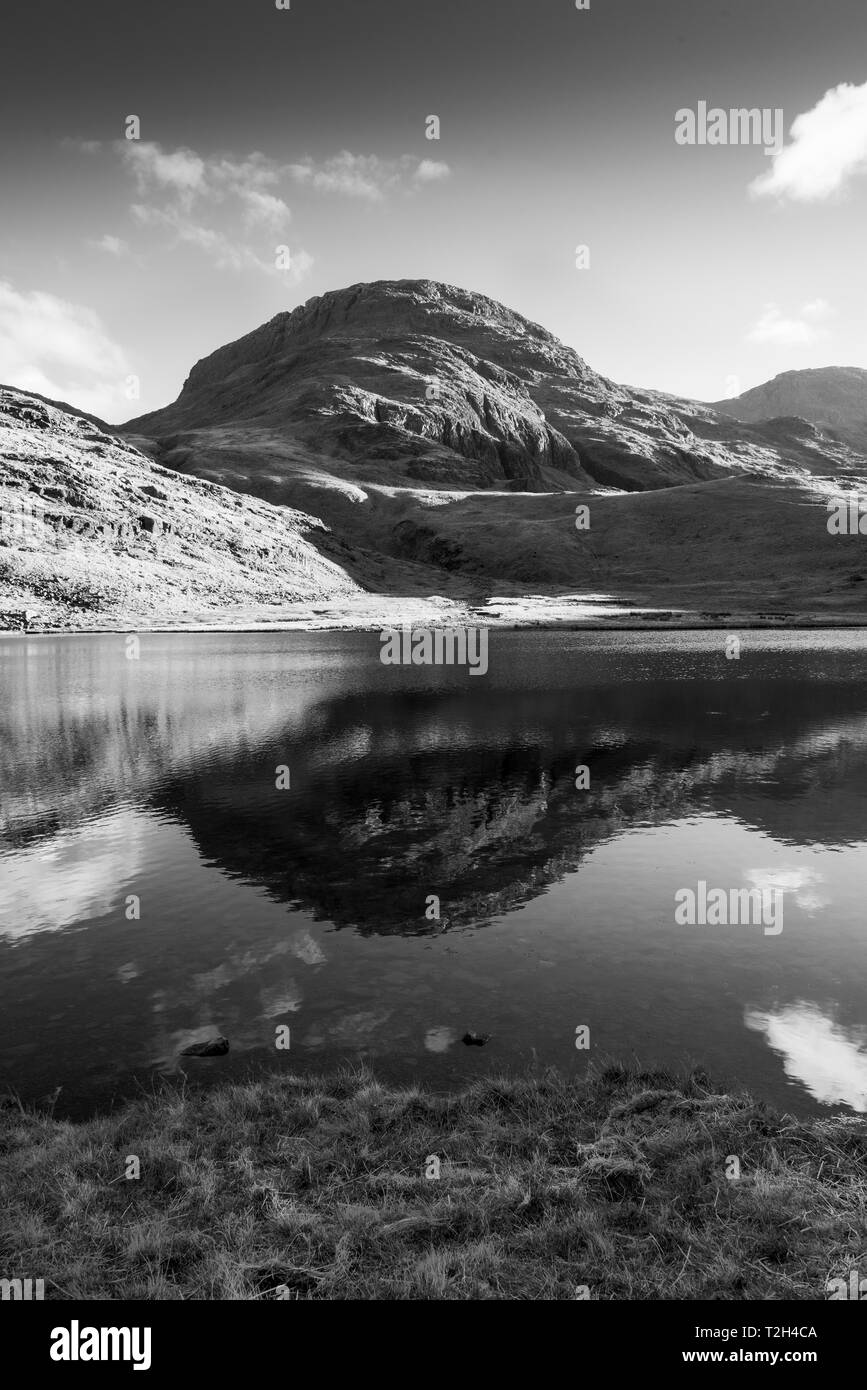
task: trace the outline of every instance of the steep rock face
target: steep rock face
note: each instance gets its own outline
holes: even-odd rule
[[[123,433],[146,439],[166,464],[214,476],[205,455],[216,431],[245,426],[276,433],[300,455],[328,463],[340,476],[381,484],[544,492],[599,486],[644,489],[721,476],[745,465],[737,450],[744,436],[708,408],[650,392],[635,392],[606,380],[545,329],[482,295],[427,280],[367,283],[319,296],[222,348],[194,366],[175,404],[126,423]],[[271,468],[262,494],[278,499]],[[247,469],[249,490],[257,491],[255,458]]]
[[[736,397],[715,403],[716,410],[745,422],[757,422],[796,416],[817,426],[830,428],[838,432],[857,448],[867,448],[867,370],[849,367],[830,367],[783,372],[771,380]]]
[[[230,604],[252,605],[354,593],[357,587],[337,564],[323,557],[308,537],[325,530],[319,521],[289,509],[277,507],[162,468],[89,417],[74,414],[24,392],[0,388],[0,627],[15,628],[58,622],[85,626],[94,612],[126,622],[134,613],[171,619],[191,610],[217,616]]]

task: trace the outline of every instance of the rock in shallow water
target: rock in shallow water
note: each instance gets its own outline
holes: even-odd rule
[[[221,1035],[217,1037],[204,1042],[193,1044],[182,1051],[180,1055],[185,1056],[208,1057],[225,1055],[229,1050],[229,1040]]]

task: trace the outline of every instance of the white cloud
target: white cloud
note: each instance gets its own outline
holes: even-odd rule
[[[308,185],[317,191],[379,201],[389,192],[411,180],[419,184],[430,183],[447,177],[451,173],[448,165],[427,159],[419,161],[414,156],[406,155],[393,159],[384,159],[374,155],[357,155],[345,150],[318,165],[310,158],[288,166],[288,172],[297,182]]]
[[[248,268],[264,268],[260,259],[252,248],[234,243],[222,233],[195,221],[178,207],[158,208],[141,204],[132,204],[131,211],[134,218],[140,225],[162,227],[175,233],[175,242],[194,246],[210,257],[219,269],[241,270]]]
[[[133,174],[140,192],[144,192],[155,186],[173,190],[183,195],[189,196],[206,188],[206,163],[192,150],[181,148],[173,152],[164,152],[158,143],[135,140],[118,140],[113,147],[120,152],[123,161]]]
[[[314,258],[302,249],[291,251],[291,268],[277,272],[291,285],[296,285],[308,275],[314,264]]]
[[[284,200],[271,191],[285,174],[285,168],[258,151],[241,158],[222,156],[205,158],[185,146],[169,152],[155,142],[116,140],[110,147],[133,177],[141,199],[131,205],[130,212],[140,227],[160,228],[173,234],[172,245],[185,244],[198,248],[220,270],[281,273],[294,284],[305,276],[314,262],[307,252],[299,249],[292,254],[291,270],[278,272],[276,264],[277,246],[265,242],[283,237],[292,212]],[[116,255],[127,248],[118,238],[105,236],[95,245]],[[72,142],[77,149],[85,149],[85,142]],[[86,142],[89,153],[95,142]]]
[[[263,224],[279,230],[291,220],[291,211],[285,202],[279,197],[253,189],[246,189],[243,194],[244,207],[243,218],[245,225],[252,226]]]
[[[424,183],[442,180],[450,175],[450,167],[446,163],[424,159],[419,164],[413,176],[417,182]]]
[[[400,174],[393,161],[385,161],[374,155],[355,155],[345,150],[327,160],[318,168],[310,160],[291,166],[294,176],[303,182],[309,182],[317,191],[375,200],[382,198],[385,192],[397,182]]]
[[[124,394],[125,378],[132,371],[123,351],[110,337],[95,312],[40,291],[20,292],[7,282],[0,282],[0,381],[67,402],[103,418],[118,411],[128,413],[128,401]]]
[[[265,191],[275,186],[284,172],[281,165],[257,151],[240,160],[227,157],[202,157],[190,148],[181,147],[174,151],[165,151],[157,142],[117,140],[112,147],[133,174],[140,194],[166,191],[180,196],[188,206],[196,196],[216,202],[233,197],[256,204],[258,199],[269,197]],[[284,209],[285,205],[278,198],[274,200]]]
[[[756,343],[793,346],[813,344],[829,337],[829,331],[821,325],[834,315],[831,306],[822,298],[803,304],[796,316],[786,317],[776,303],[770,303],[766,305],[757,322],[747,335],[747,340]]]
[[[142,225],[159,226],[175,233],[175,244],[183,243],[197,248],[213,262],[217,269],[235,271],[256,270],[285,276],[291,284],[296,284],[308,274],[314,262],[312,257],[304,250],[290,251],[290,269],[281,272],[277,267],[277,246],[272,247],[270,256],[246,243],[236,241],[219,230],[194,221],[183,209],[176,207],[161,209],[135,203],[130,209],[134,219]]]
[[[213,158],[206,161],[206,182],[214,192],[221,190],[242,196],[247,189],[268,189],[278,183],[284,172],[283,167],[260,152],[254,152],[240,161],[229,158]]]
[[[126,255],[129,251],[129,246],[125,241],[111,234],[104,234],[101,238],[91,241],[89,244],[114,256],[119,257]]]
[[[814,321],[822,321],[834,316],[834,312],[830,304],[824,298],[819,298],[805,304],[802,308],[801,312],[804,318]]]
[[[771,168],[748,186],[753,196],[771,196],[798,201],[820,201],[843,191],[856,175],[867,170],[867,82],[859,86],[843,83],[827,91],[812,109],[796,117],[791,126],[789,144],[783,146],[773,157]]]
[[[203,156],[186,147],[166,151],[156,142],[118,140],[100,147],[97,142],[65,141],[67,145],[93,154],[97,148],[111,149],[133,178],[140,198],[129,208],[137,225],[172,233],[172,245],[185,244],[198,248],[220,270],[278,273],[295,285],[309,272],[314,260],[303,248],[292,249],[290,270],[277,270],[277,244],[286,245],[286,230],[292,219],[291,209],[280,195],[280,181],[291,180],[313,191],[376,201],[395,188],[410,190],[445,179],[451,173],[447,164],[407,155],[392,159],[343,151],[319,164],[309,158],[285,166],[256,150],[245,157]],[[107,235],[94,244],[110,254],[121,255],[129,250],[119,238]]]

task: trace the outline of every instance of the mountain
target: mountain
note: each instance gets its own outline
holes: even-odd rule
[[[818,426],[832,429],[846,438],[858,449],[867,449],[867,370],[853,367],[830,367],[783,372],[770,381],[728,400],[716,402],[712,408],[744,422],[757,422],[783,417],[798,417]]]
[[[33,492],[48,505],[50,545],[37,538],[22,555],[0,542],[0,609],[33,605],[40,620],[96,625],[102,622],[291,623],[382,626],[404,621],[603,621],[616,618],[733,622],[733,615],[859,617],[865,606],[864,576],[855,545],[827,532],[826,499],[867,481],[867,453],[840,432],[794,416],[745,423],[712,406],[612,383],[542,327],[485,296],[427,280],[366,283],[313,298],[196,363],[175,403],[113,428],[12,389],[0,394],[0,507]],[[588,530],[575,527],[578,507],[587,508]]]
[[[546,492],[608,487],[639,491],[720,477],[763,463],[765,439],[751,440],[708,407],[653,392],[623,388],[594,372],[577,353],[544,329],[491,299],[455,287],[424,280],[361,284],[313,298],[196,363],[174,404],[126,423],[123,433],[147,440],[162,462],[277,501],[293,500],[299,481],[315,470],[374,485]]]

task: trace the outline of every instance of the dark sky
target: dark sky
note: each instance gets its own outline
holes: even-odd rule
[[[640,102],[650,90],[710,89],[717,79],[735,77],[754,91],[788,72],[808,71],[819,90],[844,80],[863,82],[867,60],[867,6],[856,0],[591,0],[591,11],[577,13],[570,0],[294,0],[286,13],[263,0],[154,0],[141,4],[105,0],[18,2],[3,4],[4,64],[0,109],[22,138],[53,135],[65,115],[82,135],[99,136],[120,106],[156,110],[167,130],[187,129],[189,141],[263,139],[267,129],[279,141],[281,125],[291,123],[292,139],[306,141],[400,140],[402,112],[409,123],[417,106],[442,107],[452,119],[474,126],[481,113],[488,123],[531,128],[545,121],[540,105],[567,110],[583,94],[602,101],[613,89],[626,106]]]

